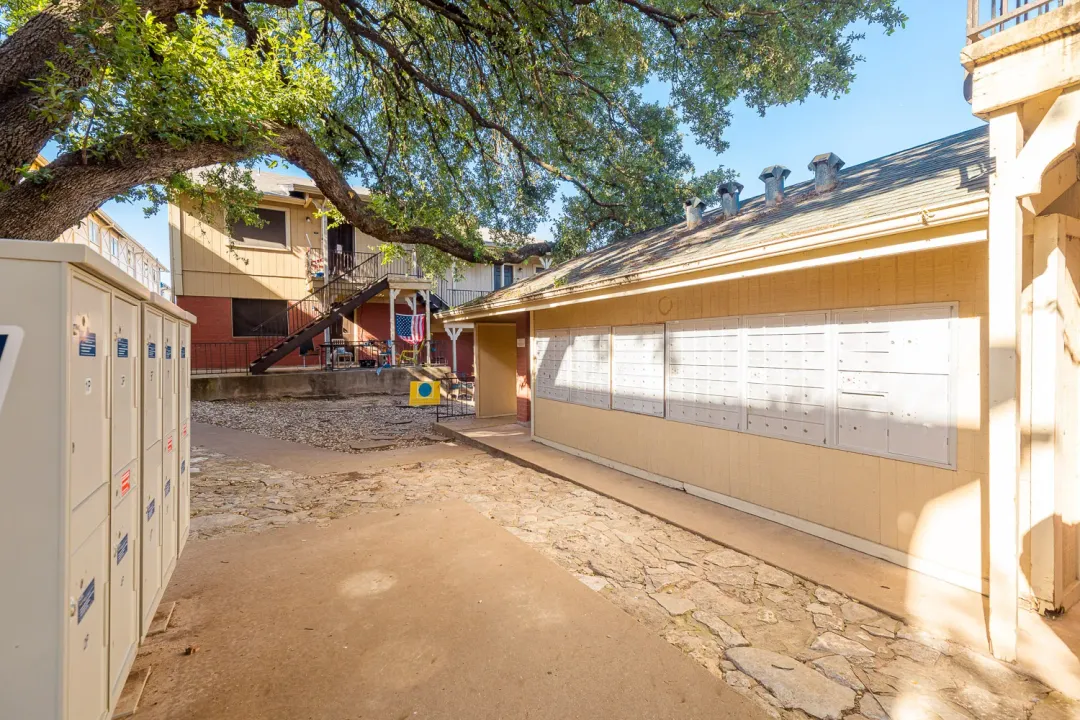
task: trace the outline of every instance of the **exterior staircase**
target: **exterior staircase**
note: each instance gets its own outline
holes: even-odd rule
[[[305,297],[291,304],[280,314],[267,320],[254,330],[259,339],[257,356],[248,368],[253,375],[262,373],[342,318],[349,317],[355,309],[389,288],[391,272],[389,266],[383,265],[381,255],[373,255],[343,270]]]

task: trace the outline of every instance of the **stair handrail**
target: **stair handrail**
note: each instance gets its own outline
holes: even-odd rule
[[[332,310],[334,304],[333,299],[344,292],[350,295],[390,275],[389,270],[382,267],[382,253],[366,258],[356,265],[342,271],[304,297],[288,305],[286,309],[261,323],[252,332],[251,336],[265,340],[257,343],[256,359],[261,357],[281,340],[289,337]]]

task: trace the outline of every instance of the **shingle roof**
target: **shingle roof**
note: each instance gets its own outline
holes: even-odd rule
[[[795,236],[843,227],[940,205],[977,199],[987,192],[991,166],[986,125],[839,171],[840,185],[832,192],[819,195],[813,191],[813,180],[787,187],[783,205],[766,211],[763,195],[743,201],[738,217],[726,221],[718,207],[704,213],[705,224],[688,232],[684,222],[660,229],[643,232],[564,263],[550,271],[500,290],[484,298],[480,305],[526,300],[553,288],[558,279],[560,291],[653,270],[695,262],[761,246]]]

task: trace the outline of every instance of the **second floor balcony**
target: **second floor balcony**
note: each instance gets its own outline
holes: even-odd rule
[[[1052,12],[1064,6],[1077,2],[1077,0],[968,0],[967,37],[968,43],[973,43]]]

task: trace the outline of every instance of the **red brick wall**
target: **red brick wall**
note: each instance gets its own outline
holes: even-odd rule
[[[233,337],[232,332],[232,310],[231,297],[177,296],[176,304],[195,315],[198,321],[191,329],[192,354],[191,359],[193,369],[200,370],[229,369],[234,370],[244,367],[258,356],[260,347],[265,345],[264,339],[248,337]],[[305,363],[297,350],[277,362],[276,366],[299,366]],[[319,365],[318,347],[323,343],[321,334],[314,339],[317,353],[307,356],[306,365]]]
[[[354,319],[357,329],[357,341],[378,340],[385,341],[389,339],[389,303],[368,303],[354,311]],[[471,332],[463,332],[459,338],[457,344],[458,376],[469,376],[473,375],[473,337]],[[437,355],[442,357],[447,365],[452,363],[451,342],[446,332],[436,332],[433,336],[432,358]],[[399,315],[412,313],[407,304],[399,301],[394,308]]]

